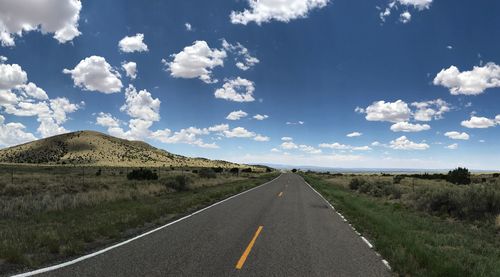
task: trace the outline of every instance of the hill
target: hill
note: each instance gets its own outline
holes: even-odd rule
[[[230,162],[201,158],[192,158],[174,154],[168,152],[154,147],[142,141],[131,141],[118,138],[94,131],[79,131],[55,136],[54,136],[0,150],[0,163],[14,163],[33,164],[56,165],[78,165],[101,166],[139,166],[150,167],[163,166],[186,167],[221,167],[225,168],[234,167],[241,167],[244,166]]]

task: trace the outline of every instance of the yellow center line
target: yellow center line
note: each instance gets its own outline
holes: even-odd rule
[[[283,194],[283,192],[280,192],[278,195],[278,197],[281,197]]]
[[[241,269],[243,266],[254,245],[257,238],[261,232],[263,228],[263,226],[259,226],[255,234],[247,247],[240,258],[236,265],[236,269]]]

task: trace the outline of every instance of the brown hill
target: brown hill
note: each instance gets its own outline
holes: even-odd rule
[[[153,167],[157,166],[192,167],[221,167],[225,168],[234,167],[242,167],[243,165],[223,161],[204,159],[206,158],[192,158],[174,154],[168,152],[154,147],[142,141],[131,141],[118,138],[94,131],[79,131],[46,138],[0,150],[0,163],[50,164],[106,166],[136,166]]]

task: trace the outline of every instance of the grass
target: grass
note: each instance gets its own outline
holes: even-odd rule
[[[192,173],[162,172],[160,180],[150,181],[127,181],[124,174],[115,174],[89,175],[85,183],[59,176],[53,172],[61,169],[56,168],[47,172],[31,172],[36,178],[30,177],[31,182],[7,184],[0,188],[0,202],[2,206],[0,221],[0,274],[37,267],[99,248],[168,222],[234,194],[261,184],[277,176],[277,173],[249,173],[244,175],[218,174],[217,178],[205,179]],[[164,183],[180,173],[190,177],[189,191],[175,191]],[[24,178],[28,178],[30,172],[24,172]],[[18,173],[18,178],[22,178],[23,174]]]
[[[346,177],[338,177],[337,182],[328,177],[312,174],[305,174],[305,179],[347,217],[350,222],[373,242],[376,248],[390,263],[394,271],[400,275],[409,276],[500,276],[500,237],[495,228],[494,222],[490,223],[476,224],[478,222],[462,221],[447,217],[434,216],[426,212],[416,210],[411,206],[405,204],[405,193],[401,201],[384,197],[374,197],[366,194],[355,192],[346,187]]]

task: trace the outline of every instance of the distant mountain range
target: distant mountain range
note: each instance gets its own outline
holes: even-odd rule
[[[222,167],[224,168],[249,166],[218,160],[211,160],[203,158],[192,158],[174,154],[168,152],[154,147],[142,141],[131,141],[118,138],[94,131],[79,131],[50,137],[0,150],[0,163],[46,164],[47,165],[81,165],[104,166],[132,166],[137,167],[141,166],[148,167],[166,166],[183,167]]]

